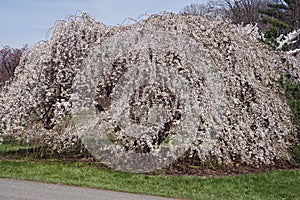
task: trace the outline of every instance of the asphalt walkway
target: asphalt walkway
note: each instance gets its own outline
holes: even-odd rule
[[[10,179],[0,179],[0,200],[170,200],[172,199],[145,195],[141,195],[128,193],[118,192],[106,190],[102,190],[86,188],[61,185],[42,183],[37,182],[25,181]]]

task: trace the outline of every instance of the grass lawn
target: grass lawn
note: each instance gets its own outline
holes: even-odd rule
[[[38,146],[30,145],[26,146],[22,145],[14,145],[16,144],[4,143],[6,144],[1,144],[0,147],[0,153],[7,153],[16,152],[16,153],[20,151],[28,151],[37,147]]]
[[[60,162],[41,162],[21,160],[0,160],[0,177],[5,178],[16,178],[20,179],[72,185],[113,190],[170,197],[188,199],[275,199],[300,199],[300,170],[291,170],[275,171],[259,174],[251,174],[217,178],[202,178],[194,176],[163,176],[155,175],[135,174],[112,171],[98,167],[94,164],[79,162],[70,162],[66,163]]]

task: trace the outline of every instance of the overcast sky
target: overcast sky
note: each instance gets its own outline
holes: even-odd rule
[[[108,25],[117,25],[122,23],[127,17],[136,18],[144,14],[149,14],[158,13],[162,11],[167,11],[177,13],[185,6],[194,3],[203,3],[208,1],[206,0],[0,0],[0,48],[6,45],[17,48],[21,47],[25,44],[32,45],[41,40],[46,40],[48,29],[52,27],[56,20],[65,19],[70,14],[74,14],[79,11],[89,12],[96,20]]]

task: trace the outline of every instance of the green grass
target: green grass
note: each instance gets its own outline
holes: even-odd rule
[[[4,143],[0,145],[0,158],[4,157],[12,159],[43,159],[41,160],[49,159],[53,160],[54,159],[58,160],[64,158],[69,158],[73,159],[77,156],[81,156],[82,157],[88,156],[88,152],[86,151],[81,152],[77,149],[73,149],[59,153],[58,152],[51,149],[50,147],[36,143],[37,144],[27,144],[15,141],[4,141]]]
[[[104,169],[88,163],[76,162],[72,163],[52,162],[38,162],[15,160],[0,160],[0,177],[5,178],[14,178],[46,182],[90,187],[129,192],[188,199],[281,199],[300,199],[300,170],[295,170],[273,171],[267,173],[242,175],[218,178],[208,178],[204,179],[196,176],[159,176],[140,174],[133,174],[113,171]]]
[[[299,144],[293,148],[290,153],[292,157],[292,158],[294,161],[295,162],[299,165],[300,165],[300,144]]]
[[[9,143],[5,143],[0,145],[0,157],[6,157],[13,158],[17,159],[38,158],[41,156],[42,149],[41,146],[35,145],[30,144],[30,145],[19,144]]]
[[[30,145],[31,146],[18,145],[7,143],[3,144],[1,144],[0,147],[0,152],[5,153],[10,152],[14,152],[18,151],[27,150],[32,148],[36,148],[36,146]]]
[[[217,178],[203,178],[195,176],[173,176],[151,175],[126,173],[109,170],[101,164],[93,162],[64,162],[54,155],[46,155],[52,152],[45,151],[45,158],[41,159],[40,153],[43,148],[33,145],[26,145],[10,141],[0,145],[0,177],[5,178],[16,178],[20,179],[71,185],[105,189],[128,192],[170,197],[184,199],[300,199],[300,170],[295,170],[273,171],[267,173],[243,175]],[[67,152],[67,156],[77,155],[76,152]],[[191,168],[198,168],[198,166],[191,166]]]

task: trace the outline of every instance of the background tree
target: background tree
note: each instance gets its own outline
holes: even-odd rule
[[[16,68],[19,64],[22,53],[27,49],[27,45],[22,48],[18,49],[19,48],[13,48],[8,46],[4,46],[0,51],[0,85],[2,84],[11,77],[13,77]]]
[[[215,0],[212,0],[205,4],[193,4],[185,6],[180,12],[182,14],[199,15],[207,18],[213,14],[214,16],[218,16],[224,19],[228,19],[232,22],[236,24],[241,24],[239,23],[248,24],[254,24],[260,22],[260,15],[259,10],[265,7],[270,0],[223,0],[219,1]]]
[[[275,0],[270,3],[264,8],[259,10],[265,23],[267,28],[265,34],[265,41],[275,47],[279,47],[283,49],[283,50],[296,49],[300,47],[300,33],[295,32],[295,33],[287,38],[280,37],[280,35],[286,35],[292,31],[296,31],[300,29],[300,0]],[[280,40],[292,40],[288,42],[285,42],[285,46],[280,44]]]
[[[265,17],[268,21],[269,22],[274,24],[272,25],[280,25],[284,27],[281,28],[286,28],[284,25],[290,28],[291,29],[296,30],[300,28],[300,0],[274,0],[269,3],[265,9],[260,9],[260,12],[264,14],[264,19]],[[281,22],[283,24],[277,24]]]
[[[220,1],[211,0],[207,3],[203,4],[198,4],[194,3],[186,6],[180,11],[180,14],[187,15],[196,15],[201,16],[210,20],[215,20],[220,18],[224,18],[225,15],[224,10],[222,6],[222,4],[220,4]]]
[[[260,22],[260,16],[259,9],[266,7],[267,3],[271,1],[268,0],[223,0],[223,7],[225,14],[226,17],[230,19],[233,23],[237,24],[241,23],[248,24],[255,24]]]
[[[204,10],[205,4],[199,4],[193,3],[193,4],[185,6],[181,11],[181,14],[199,15],[203,14],[206,11]]]

